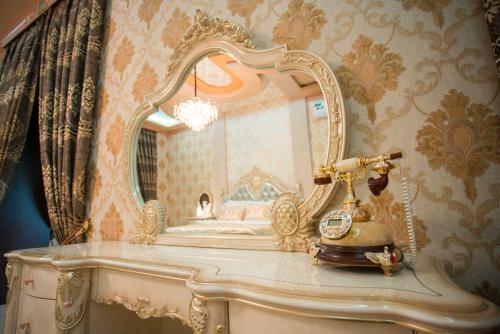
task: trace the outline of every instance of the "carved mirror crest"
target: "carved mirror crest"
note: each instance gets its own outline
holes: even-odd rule
[[[211,247],[258,249],[303,249],[307,238],[313,234],[315,223],[332,198],[335,186],[315,187],[312,179],[320,164],[330,164],[343,158],[346,144],[346,112],[339,85],[330,67],[319,57],[306,51],[290,50],[284,45],[265,50],[256,49],[247,32],[236,24],[211,17],[197,10],[194,23],[170,58],[167,80],[134,111],[125,131],[122,167],[128,190],[128,201],[136,217],[138,232],[132,242]]]

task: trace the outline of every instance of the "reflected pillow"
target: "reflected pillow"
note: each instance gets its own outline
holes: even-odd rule
[[[245,208],[245,220],[263,220],[268,221],[272,220],[271,209],[271,205],[269,204],[250,204],[252,205],[247,205]]]
[[[243,220],[245,213],[245,207],[243,206],[231,206],[223,205],[221,208],[219,215],[219,219],[222,220]]]

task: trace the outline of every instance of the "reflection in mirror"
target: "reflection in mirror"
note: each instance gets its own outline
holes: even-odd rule
[[[161,105],[153,114],[149,115],[143,124],[138,142],[137,157],[137,171],[141,194],[144,200],[157,199],[165,204],[166,210],[166,225],[162,232],[171,234],[200,233],[214,234],[229,233],[260,235],[272,235],[271,222],[271,207],[273,201],[279,193],[286,191],[296,192],[305,200],[314,191],[313,174],[327,157],[328,139],[328,126],[327,107],[319,86],[310,76],[304,73],[291,71],[280,73],[273,69],[255,69],[237,62],[227,54],[217,53],[207,56],[196,64],[196,77],[193,70],[175,96]],[[194,131],[175,118],[174,111],[179,104],[195,97],[195,84],[197,97],[204,101],[211,101],[217,109],[218,118],[198,131]],[[209,201],[204,207],[204,199]]]

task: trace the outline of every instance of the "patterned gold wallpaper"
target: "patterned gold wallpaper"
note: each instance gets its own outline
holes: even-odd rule
[[[368,154],[400,149],[406,154],[400,169],[411,181],[414,208],[421,250],[444,259],[447,271],[460,285],[500,303],[500,167],[500,111],[497,75],[481,1],[375,0],[261,0],[257,1],[223,0],[163,1],[159,0],[121,1],[114,0],[109,2],[101,84],[92,165],[94,178],[90,185],[89,213],[96,223],[93,239],[127,239],[134,230],[133,218],[126,204],[124,187],[117,175],[124,125],[143,96],[165,79],[168,59],[174,47],[191,23],[196,9],[200,8],[212,15],[239,23],[249,31],[259,47],[266,48],[286,42],[290,48],[306,49],[322,56],[336,72],[347,101],[350,154]],[[399,172],[395,172],[386,195],[378,198],[370,197],[365,186],[359,186],[358,193],[377,218],[397,233],[396,239],[404,242],[402,205]]]
[[[184,131],[168,137],[158,133],[157,138],[158,162],[158,171],[157,186],[158,200],[162,201],[166,206],[166,224],[171,225],[177,225],[185,218],[194,216],[199,198],[200,194],[211,189],[213,164],[212,157],[212,141],[211,127],[208,127],[198,132],[192,131]]]
[[[245,99],[243,103],[229,103],[223,107],[233,116],[225,118],[226,150],[226,162],[228,191],[233,191],[241,177],[251,172],[253,167],[258,167],[261,171],[271,174],[290,189],[294,189],[296,182],[293,160],[290,121],[290,110],[281,90],[273,83],[269,82],[263,91],[250,99]]]

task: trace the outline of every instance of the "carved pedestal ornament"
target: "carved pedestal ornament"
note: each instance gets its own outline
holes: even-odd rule
[[[266,50],[257,50],[246,31],[238,25],[224,20],[209,17],[206,13],[198,10],[193,25],[175,49],[169,60],[167,80],[155,91],[144,97],[144,101],[133,113],[127,125],[124,136],[124,146],[122,158],[122,167],[125,183],[129,185],[127,200],[137,218],[143,221],[138,226],[139,234],[132,241],[140,243],[151,243],[156,241],[149,215],[145,214],[146,208],[142,199],[135,170],[137,149],[137,139],[143,122],[149,115],[158,110],[161,104],[174,97],[195,64],[208,55],[216,53],[226,53],[238,62],[252,68],[275,70],[279,72],[295,71],[302,72],[312,77],[318,84],[325,98],[329,128],[328,148],[325,163],[331,164],[344,158],[346,143],[346,113],[343,99],[338,82],[331,68],[319,57],[309,52],[298,50],[289,51],[285,45]],[[283,195],[275,205],[277,211],[273,216],[273,226],[276,233],[275,244],[285,250],[304,249],[305,239],[313,234],[315,222],[327,207],[336,187],[333,182],[330,186],[316,187],[310,196],[301,203],[290,195]],[[215,244],[221,245],[225,243],[221,237]],[[269,249],[276,248],[269,238]],[[291,215],[286,218],[285,210]],[[248,236],[249,244],[253,241]],[[241,238],[240,243],[247,241]]]
[[[156,235],[163,224],[165,219],[165,208],[163,204],[159,201],[155,200],[151,200],[146,202],[143,208],[141,217],[141,221],[137,224],[138,232],[131,240],[132,243],[136,243],[149,244],[153,243],[156,239]]]
[[[207,324],[208,312],[205,301],[201,300],[197,297],[193,296],[190,307],[190,315],[189,313],[190,321],[190,326],[193,330],[195,334],[205,334]]]
[[[89,299],[90,289],[90,270],[77,270],[73,271],[69,271],[61,272],[58,278],[56,302],[56,324],[59,329],[64,330],[68,330],[76,326],[84,316]]]
[[[8,305],[11,298],[12,293],[13,294],[15,289],[14,288],[15,284],[18,282],[19,274],[19,270],[18,266],[13,263],[9,261],[6,266],[5,273],[7,281],[7,285],[8,291],[6,301],[6,305],[7,303]]]

